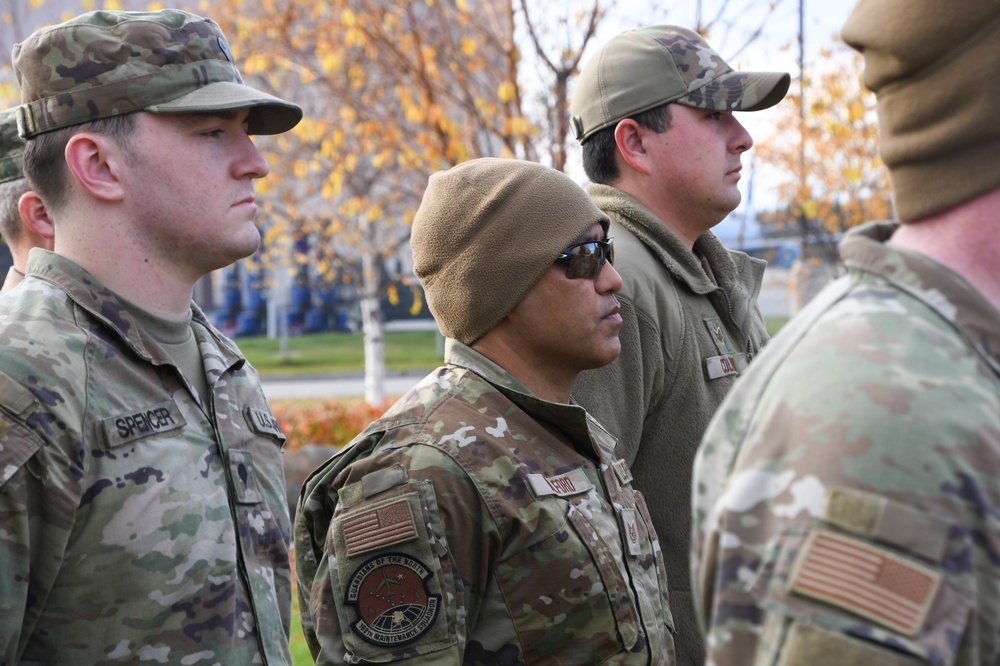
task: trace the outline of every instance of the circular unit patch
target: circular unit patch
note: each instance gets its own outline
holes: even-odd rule
[[[399,553],[388,553],[371,558],[357,569],[350,579],[345,597],[346,602],[354,607],[359,619],[352,624],[353,631],[365,641],[378,646],[390,647],[403,645],[416,640],[430,629],[440,609],[440,595],[430,594],[426,583],[431,575],[430,569],[417,559]]]

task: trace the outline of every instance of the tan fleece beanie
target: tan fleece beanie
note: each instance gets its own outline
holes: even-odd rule
[[[609,221],[578,184],[563,173],[533,162],[483,157],[432,175],[412,225],[411,243],[415,272],[424,287],[429,307],[444,335],[469,345],[499,323],[523,299],[562,250],[574,242],[596,222],[607,230]]]
[[[1000,52],[1000,2],[990,0],[859,0],[840,33],[844,41],[864,55],[864,85],[876,94],[880,128],[879,153],[890,172],[897,215],[901,222],[916,221],[957,205],[1000,186]]]

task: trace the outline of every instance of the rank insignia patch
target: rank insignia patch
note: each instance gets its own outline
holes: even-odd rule
[[[440,610],[440,595],[429,594],[427,581],[433,573],[421,561],[403,554],[389,553],[372,558],[359,567],[350,578],[345,597],[347,603],[355,608],[358,618],[352,625],[353,631],[368,643],[384,647],[401,646],[415,641],[430,629]]]
[[[719,354],[722,355],[731,354],[735,351],[730,345],[726,336],[725,331],[720,319],[716,318],[709,318],[704,320],[705,325]]]

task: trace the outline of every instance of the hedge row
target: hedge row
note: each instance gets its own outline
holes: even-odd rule
[[[344,446],[373,421],[377,419],[393,404],[394,400],[386,400],[382,405],[371,405],[359,399],[342,400],[338,399],[326,399],[318,401],[275,401],[271,406],[273,414],[279,422],[286,437],[285,450],[294,450],[310,444],[322,444],[340,447]]]

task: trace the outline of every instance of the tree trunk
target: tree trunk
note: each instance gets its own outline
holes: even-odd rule
[[[362,272],[363,278],[362,295],[360,303],[364,344],[365,373],[364,378],[364,398],[369,404],[376,405],[381,404],[385,397],[385,362],[384,323],[380,306],[378,282],[381,272],[374,264],[374,258],[370,252],[362,252]]]

